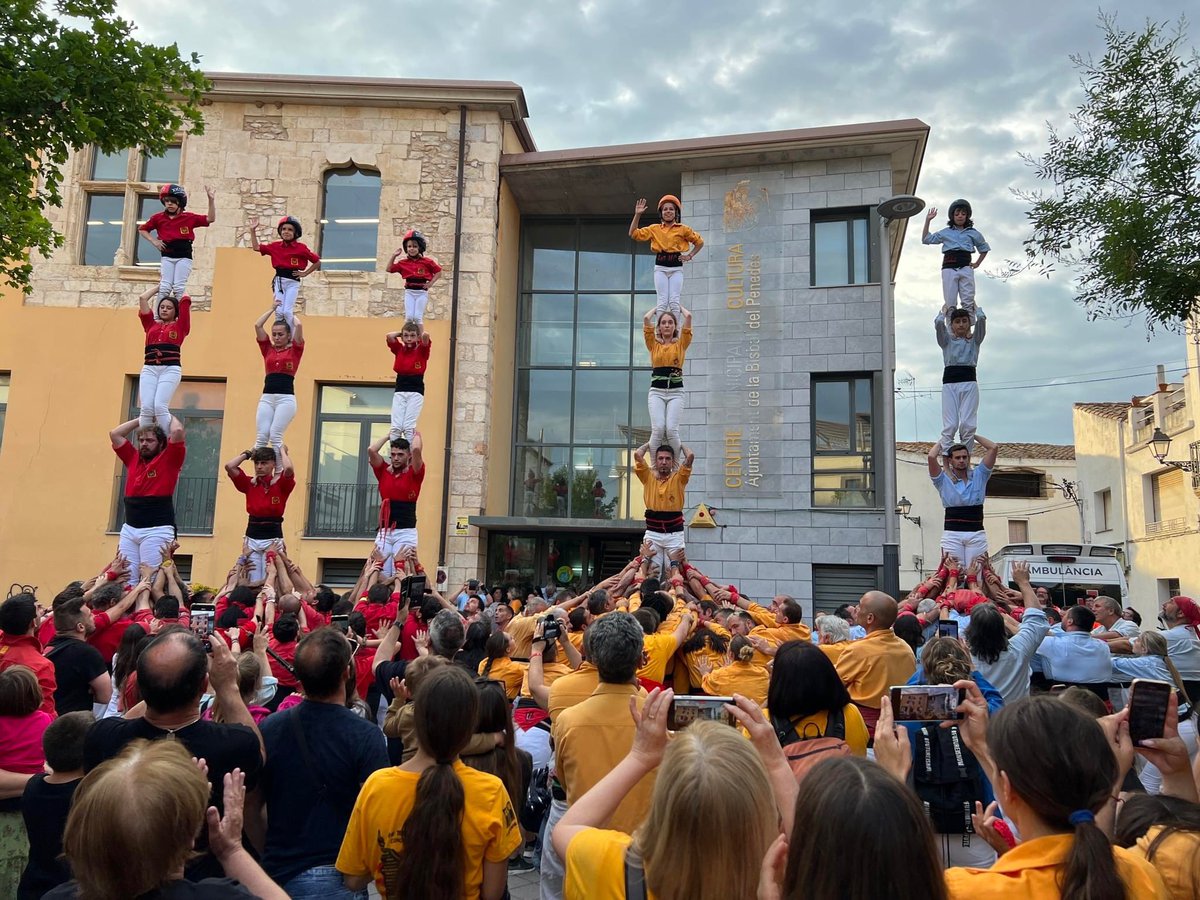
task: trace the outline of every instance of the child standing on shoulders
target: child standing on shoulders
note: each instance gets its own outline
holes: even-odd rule
[[[944,364],[942,391],[943,430],[940,440],[941,451],[945,453],[955,442],[955,432],[959,434],[958,440],[971,451],[976,431],[979,400],[977,369],[980,346],[985,337],[986,315],[980,307],[975,310],[973,332],[971,312],[958,308],[950,309],[944,308],[934,320],[936,339],[943,352]],[[947,316],[949,320],[949,334],[946,323]]]
[[[428,290],[440,277],[442,268],[435,258],[425,256],[427,241],[420,231],[410,229],[403,237],[402,244],[392,256],[387,269],[388,273],[399,273],[405,278],[405,319],[415,323],[423,335],[423,319],[429,301]]]
[[[258,217],[252,217],[249,221],[251,248],[261,254],[270,258],[276,274],[271,281],[277,309],[277,316],[286,322],[290,331],[295,329],[294,311],[300,285],[300,279],[312,274],[320,268],[320,257],[298,239],[303,235],[300,222],[292,216],[285,216],[277,223],[277,233],[282,240],[260,245],[257,237]]]
[[[424,333],[419,323],[413,320],[405,321],[401,331],[388,333],[386,337],[387,345],[395,356],[393,368],[396,375],[395,390],[392,407],[389,437],[392,441],[401,437],[411,442],[424,400],[424,378],[431,352],[431,339],[428,333]]]
[[[215,197],[213,189],[205,187],[208,200],[207,216],[186,212],[187,194],[183,187],[177,184],[163,186],[159,194],[164,210],[151,216],[138,230],[161,253],[160,282],[157,292],[159,299],[170,295],[178,298],[184,295],[193,264],[193,245],[196,228],[207,227],[216,222]]]
[[[683,263],[691,261],[703,246],[703,241],[699,234],[679,222],[681,205],[678,197],[668,194],[659,199],[658,206],[661,223],[639,228],[640,218],[647,208],[647,201],[643,198],[636,201],[634,215],[627,234],[636,241],[649,241],[656,255],[654,282],[657,296],[656,311],[660,313],[670,310],[678,319],[681,309],[681,295],[683,280]]]
[[[948,227],[930,235],[929,225],[938,212],[937,208],[929,208],[922,232],[922,243],[931,245],[941,243],[943,252],[942,273],[944,304],[947,309],[953,309],[960,304],[969,313],[973,322],[975,313],[975,287],[974,270],[980,266],[990,249],[982,234],[973,227],[971,205],[964,199],[957,199],[951,204],[948,215]],[[978,251],[980,255],[973,261],[973,251]]]

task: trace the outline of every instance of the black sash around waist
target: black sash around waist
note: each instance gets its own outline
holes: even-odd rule
[[[416,528],[416,502],[395,500],[384,501],[386,523],[388,528]]]
[[[977,381],[977,371],[975,366],[967,365],[949,365],[944,368],[942,384],[951,384]]]
[[[164,249],[161,254],[164,258],[183,259],[193,259],[193,241],[186,239],[173,239],[164,242]]]
[[[276,277],[295,281],[299,281],[298,272],[301,270],[281,267],[274,267]]]
[[[254,540],[275,539],[283,537],[282,529],[283,517],[266,517],[249,515],[245,536]]]
[[[682,267],[681,252],[658,252],[656,255],[656,265],[666,267]]]
[[[176,366],[181,365],[181,347],[175,343],[162,343],[146,344],[144,354],[144,364],[150,366]]]
[[[983,517],[984,508],[982,504],[977,505],[946,507],[944,530],[958,532],[975,532],[984,530]]]
[[[263,394],[284,394],[291,395],[295,393],[294,388],[294,376],[286,373],[276,373],[272,372],[265,375]]]
[[[430,279],[426,277],[414,276],[405,279],[405,289],[417,291],[426,291]]]
[[[950,268],[955,269],[970,266],[972,262],[972,254],[970,251],[956,250],[950,250],[943,253],[942,268]]]
[[[148,528],[162,526],[175,526],[175,520],[172,496],[124,496],[125,523],[134,528]]]
[[[684,531],[684,523],[682,511],[659,511],[646,509],[645,516],[647,531],[662,533],[671,533]]]
[[[683,384],[682,369],[668,366],[661,366],[652,368],[650,385],[652,388],[667,389],[682,388]]]
[[[399,392],[417,393],[423,395],[424,391],[424,386],[423,375],[407,374],[397,374],[394,391]]]

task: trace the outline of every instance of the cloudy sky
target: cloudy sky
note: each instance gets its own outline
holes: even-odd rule
[[[1048,121],[1062,126],[1082,95],[1068,55],[1102,51],[1096,0],[1020,1],[963,6],[944,3],[808,0],[736,3],[611,0],[443,0],[437,3],[293,0],[208,0],[191,4],[120,0],[120,13],[138,23],[144,38],[198,52],[208,70],[404,77],[514,80],[524,87],[531,113],[529,125],[541,150],[919,117],[932,128],[917,193],[942,211],[958,195],[972,201],[977,225],[994,248],[985,270],[1019,255],[1026,230],[1023,206],[1010,189],[1037,185],[1017,154],[1043,151]],[[1071,443],[1071,403],[1086,400],[1120,400],[1152,390],[1157,362],[1181,372],[1185,361],[1184,338],[1164,333],[1147,342],[1144,321],[1089,323],[1073,299],[1069,274],[1004,283],[981,276],[978,281],[979,302],[989,315],[989,334],[982,351],[980,433],[1003,440]],[[940,355],[930,321],[941,301],[938,252],[920,245],[920,219],[911,224],[897,277],[898,380],[910,375],[915,389],[897,400],[898,438],[932,440],[940,430]],[[1184,7],[1178,0],[1143,0],[1124,9],[1108,6],[1125,28],[1140,28],[1146,19],[1174,22]]]

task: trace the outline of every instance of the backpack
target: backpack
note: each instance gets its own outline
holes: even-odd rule
[[[829,711],[824,733],[813,723],[806,723],[802,733],[798,733],[795,726],[787,719],[771,715],[771,723],[789,764],[798,782],[818,763],[826,759],[851,756],[851,750],[845,739],[845,725],[843,709]]]
[[[976,801],[984,802],[985,794],[982,770],[978,761],[962,743],[958,726],[943,728],[933,725],[924,727],[916,732],[912,775],[915,789],[936,832],[940,834],[960,834],[964,836],[964,846],[968,845],[970,835],[974,833],[971,816]]]

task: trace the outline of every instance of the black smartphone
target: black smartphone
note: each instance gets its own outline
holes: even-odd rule
[[[424,599],[427,582],[427,577],[422,574],[407,576],[401,580],[400,592],[408,604],[420,605]]]
[[[1128,717],[1130,737],[1135,746],[1146,739],[1163,737],[1170,696],[1174,688],[1169,682],[1149,679],[1135,679],[1131,682],[1128,705],[1129,712]]]
[[[214,631],[215,605],[197,603],[192,605],[190,614],[191,631],[203,639],[210,638]]]
[[[348,621],[349,619],[349,614],[331,615],[331,625],[343,633],[347,633],[349,629]]]
[[[963,717],[955,710],[964,701],[964,692],[950,685],[906,685],[890,687],[891,703],[894,721],[911,721],[916,722],[957,720]]]
[[[955,639],[959,639],[959,623],[955,620],[938,620],[938,637],[950,637]]]
[[[675,695],[668,712],[668,728],[673,731],[682,729],[697,721],[714,721],[733,726],[737,722],[724,706],[733,703],[733,697],[718,697],[703,695]]]

